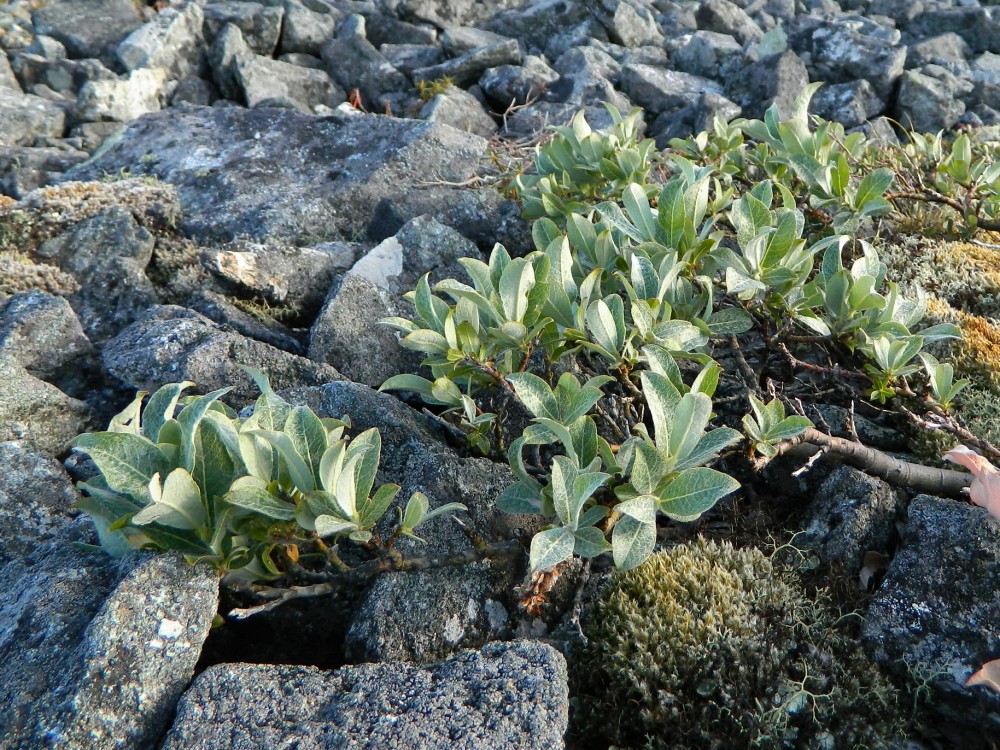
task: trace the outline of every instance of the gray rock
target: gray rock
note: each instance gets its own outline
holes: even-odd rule
[[[438,64],[444,60],[444,55],[441,49],[435,45],[407,44],[383,44],[379,47],[379,51],[393,67],[406,75],[411,75],[414,70]]]
[[[980,104],[995,109],[1000,105],[1000,55],[989,52],[984,52],[972,61],[971,74],[975,87],[975,93],[974,100]]]
[[[206,750],[219,747],[264,748],[297,746],[304,749],[421,748],[428,750],[459,750],[489,747],[498,750],[519,750],[527,747],[549,750],[564,748],[563,735],[568,725],[568,697],[564,657],[547,645],[525,641],[489,644],[479,652],[465,652],[431,668],[400,664],[364,664],[327,672],[308,667],[235,664],[213,666],[200,675],[181,700],[176,721],[165,739],[164,750]]]
[[[942,129],[947,129],[956,123],[965,111],[964,101],[952,97],[952,92],[946,84],[934,78],[915,71],[906,71],[902,78],[897,101],[895,117],[904,127],[911,128],[919,132],[935,132]]]
[[[121,139],[98,157],[69,173],[70,178],[90,178],[125,168],[150,173],[176,186],[184,213],[180,228],[196,238],[228,241],[238,236],[286,240],[299,244],[315,244],[317,240],[354,239],[368,232],[381,199],[414,201],[433,196],[434,206],[417,213],[427,213],[459,200],[464,192],[448,188],[446,202],[425,182],[429,180],[466,181],[486,152],[486,140],[436,124],[370,115],[311,117],[292,111],[201,108],[181,106],[134,121]],[[147,152],[159,156],[154,165],[142,160]]]
[[[815,550],[822,562],[839,564],[847,577],[853,578],[860,572],[866,551],[888,552],[894,534],[897,518],[901,513],[902,505],[895,490],[885,482],[850,467],[840,466],[832,472],[822,485],[806,512],[809,519],[802,534],[796,536],[796,545]]]
[[[240,365],[251,366],[267,374],[276,389],[304,383],[311,385],[340,379],[340,374],[333,368],[286,352],[261,342],[250,339],[193,311],[178,306],[156,306],[106,344],[102,357],[108,371],[133,388],[151,391],[166,383],[192,380],[205,392],[232,385],[234,389],[225,400],[241,405],[259,395],[256,387]]]
[[[294,335],[293,331],[274,319],[259,315],[252,315],[239,308],[222,295],[208,290],[202,290],[185,303],[185,307],[200,313],[213,321],[230,327],[243,335],[287,352],[301,356],[305,356],[305,348]]]
[[[962,37],[973,51],[977,53],[1000,49],[1000,13],[996,7],[981,7],[970,5],[963,7],[931,7],[913,18],[906,30],[915,37],[927,37],[952,32]]]
[[[790,50],[775,56],[764,58],[747,66],[731,79],[726,82],[726,96],[742,107],[744,116],[750,118],[761,119],[767,108],[774,104],[782,117],[790,117],[791,107],[796,97],[809,82],[809,73],[802,59],[792,51]]]
[[[223,0],[219,2],[212,2],[204,6],[204,32],[207,43],[212,44],[227,24],[232,24],[239,28],[245,41],[255,54],[269,56],[274,53],[278,43],[284,12],[283,5],[271,6],[239,0]]]
[[[219,93],[215,87],[205,79],[195,76],[190,76],[180,80],[174,89],[170,101],[173,106],[184,103],[207,106],[219,98]]]
[[[658,148],[667,148],[671,139],[688,137],[712,128],[716,117],[728,122],[736,118],[742,111],[740,106],[720,94],[708,93],[701,95],[691,104],[679,109],[664,111],[650,124],[647,135],[655,140]]]
[[[242,90],[237,71],[238,61],[254,54],[244,39],[239,27],[233,24],[227,24],[219,32],[211,46],[208,53],[208,62],[212,78],[222,96],[233,101],[240,101],[242,94]]]
[[[377,48],[384,44],[405,44],[436,45],[438,33],[434,26],[424,23],[411,23],[399,20],[395,16],[371,11],[363,8],[360,12],[366,16],[366,37]]]
[[[480,79],[479,83],[486,96],[504,110],[512,105],[523,104],[544,94],[550,86],[559,79],[559,74],[551,68],[539,57],[532,55],[526,55],[521,66],[513,65],[506,65],[488,69]]]
[[[886,104],[877,94],[869,82],[865,80],[820,87],[810,102],[810,111],[822,118],[839,122],[849,129],[857,127],[884,111]]]
[[[62,107],[43,98],[30,94],[23,94],[8,88],[0,88],[0,146],[31,146],[39,136],[62,137],[65,131],[65,113]]]
[[[74,276],[80,284],[80,289],[72,294],[69,300],[89,338],[100,343],[115,335],[139,316],[144,309],[158,302],[157,293],[144,272],[150,261],[155,241],[151,233],[139,224],[128,209],[116,205],[74,226],[65,233],[43,243],[37,250],[40,257]]]
[[[0,48],[0,89],[8,89],[17,94],[23,93],[20,84],[11,67],[7,54]]]
[[[12,748],[63,747],[129,748],[154,745],[169,723],[179,697],[190,680],[218,605],[218,575],[206,567],[192,567],[175,555],[130,554],[114,571],[106,561],[55,546],[50,557],[29,568],[5,604],[2,621],[16,623],[0,642],[4,676],[1,694],[8,709],[0,729]]]
[[[286,245],[243,242],[230,247],[209,249],[202,254],[202,264],[220,280],[244,294],[248,292],[275,305],[285,305],[301,310],[304,315],[316,310],[323,304],[332,283],[338,275],[348,270],[361,252],[360,246],[353,243],[329,243],[312,248],[302,248]]]
[[[924,3],[919,0],[872,0],[868,10],[871,15],[876,15],[891,18],[901,28],[907,27],[908,23],[925,11]]]
[[[335,38],[322,45],[320,53],[328,72],[346,91],[358,89],[366,106],[374,109],[380,101],[408,90],[411,85],[408,79],[387,60],[365,37],[365,21],[363,16],[353,15],[343,22]]]
[[[39,56],[45,59],[53,61],[63,59],[67,56],[67,51],[65,45],[53,38],[41,34],[37,34],[29,47],[25,48],[25,53],[34,54]]]
[[[646,45],[663,45],[663,34],[656,21],[656,12],[650,3],[640,0],[589,0],[586,4],[607,30],[611,40],[626,47],[638,47]]]
[[[473,50],[501,43],[509,40],[502,35],[474,27],[454,26],[445,29],[441,35],[441,45],[444,51],[451,57],[457,57]]]
[[[686,73],[668,70],[647,65],[623,65],[621,88],[632,102],[643,107],[650,113],[656,114],[681,108],[696,103],[702,94],[723,94],[722,87],[715,81]]]
[[[860,79],[868,80],[880,97],[887,99],[891,96],[897,81],[904,71],[907,53],[906,47],[895,46],[876,37],[859,33],[845,26],[823,25],[813,32],[811,39],[811,72],[817,80],[836,83]]]
[[[517,581],[517,573],[507,561],[477,563],[456,568],[387,575],[375,581],[364,598],[345,639],[346,657],[353,662],[385,662],[404,661],[429,664],[451,655],[464,648],[477,648],[489,642],[509,638],[514,624],[508,612],[512,606],[506,595]]]
[[[518,40],[511,39],[505,41],[472,50],[458,57],[440,64],[415,70],[413,76],[415,81],[432,81],[444,78],[450,78],[455,86],[466,87],[479,80],[486,70],[503,65],[519,65],[522,61],[522,54]]]
[[[60,58],[52,60],[25,52],[14,57],[12,65],[20,80],[29,88],[43,83],[54,91],[76,98],[79,89],[88,81],[107,80],[117,81],[118,77],[101,62],[93,59],[73,60]]]
[[[520,0],[495,0],[486,4],[475,0],[403,0],[398,4],[397,11],[400,18],[425,22],[441,28],[447,28],[459,26],[473,26],[487,20],[501,10],[521,5]]]
[[[5,530],[3,542],[0,548],[0,577],[8,584],[5,567],[16,560],[16,568],[43,558],[53,545],[65,545],[76,513],[72,507],[80,497],[62,466],[51,457],[33,452],[17,442],[0,442],[0,459],[5,470],[0,474],[0,522]],[[9,626],[0,625],[0,651],[10,635]]]
[[[255,54],[239,54],[234,61],[237,81],[242,91],[242,98],[249,107],[268,106],[289,106],[311,115],[319,107],[334,107],[346,99],[346,93],[324,71],[302,67]]]
[[[119,136],[125,129],[125,124],[117,122],[95,122],[91,123],[82,123],[72,128],[70,132],[71,136],[79,138],[84,149],[92,153],[98,149],[107,139]]]
[[[63,452],[72,440],[86,428],[90,415],[89,407],[83,402],[68,396],[53,386],[30,375],[13,356],[5,352],[0,352],[0,441],[20,441],[28,448],[50,455],[57,455]]]
[[[726,0],[706,0],[700,4],[695,14],[699,29],[727,34],[733,37],[741,44],[756,41],[762,36],[763,32],[756,22],[738,5]]]
[[[57,177],[88,158],[89,154],[73,149],[9,147],[0,146],[0,193],[19,200],[35,189],[53,182]]]
[[[169,79],[178,79],[203,72],[205,45],[202,29],[204,17],[201,7],[193,0],[188,1],[165,8],[158,13],[153,20],[132,32],[117,48],[118,59],[127,70],[158,67],[166,69]]]
[[[917,68],[929,64],[941,65],[952,69],[956,66],[968,67],[966,63],[970,55],[970,50],[968,45],[962,37],[952,31],[926,39],[911,45],[907,48],[906,69]]]
[[[131,72],[126,79],[109,79],[89,81],[80,89],[77,104],[78,117],[83,120],[95,121],[106,120],[127,122],[148,113],[161,110],[167,76],[166,70],[159,68],[142,68]]]
[[[589,76],[606,79],[612,82],[618,81],[621,73],[621,64],[606,52],[592,46],[583,46],[570,49],[558,57],[553,64],[553,68],[563,76],[579,75],[583,73]]]
[[[322,45],[334,36],[338,21],[343,18],[343,14],[331,6],[320,2],[303,2],[299,0],[285,0],[284,6],[285,11],[281,28],[281,35],[278,49],[282,54],[295,53],[305,53],[318,56]]]
[[[416,371],[422,358],[399,347],[397,332],[377,322],[385,317],[412,316],[412,306],[398,298],[415,287],[418,279],[426,273],[432,273],[432,283],[443,278],[467,278],[456,259],[466,257],[483,259],[474,244],[450,228],[425,215],[410,220],[395,236],[386,239],[360,259],[331,293],[311,332],[309,355],[312,359],[330,363],[353,381],[377,387],[393,374]]]
[[[134,30],[143,24],[143,20],[135,5],[129,0],[90,0],[83,2],[76,0],[53,0],[32,12],[32,21],[35,33],[54,38],[63,44],[71,58],[99,58],[106,62],[113,60],[115,47]]]
[[[0,304],[0,350],[12,356],[33,376],[66,389],[64,383],[78,381],[82,364],[93,355],[93,346],[84,333],[79,321],[66,299],[39,291],[17,293]]]
[[[742,47],[733,36],[712,31],[702,30],[686,36],[686,40],[670,57],[675,69],[695,75],[710,78],[718,76],[721,68],[727,67],[742,56]]]
[[[607,40],[607,32],[603,25],[596,19],[584,3],[561,0],[539,0],[520,7],[499,12],[493,18],[479,26],[484,29],[518,41],[523,45],[525,50],[534,54],[549,54],[550,44],[562,47],[550,57],[556,57],[566,50],[566,35],[582,26],[586,33],[572,37],[578,39],[590,37]]]
[[[928,705],[937,722],[943,721],[976,730],[977,736],[996,736],[1000,731],[1000,696],[983,687],[964,688],[965,680],[1000,651],[1000,522],[981,508],[954,501],[920,495],[911,502],[902,540],[885,578],[870,605],[862,631],[862,641],[876,663],[894,673],[904,674],[908,666],[927,679],[934,689]]]
[[[483,188],[457,191],[451,187],[435,186],[385,198],[378,202],[368,230],[368,240],[379,242],[393,235],[408,221],[424,214],[434,216],[447,226],[461,227],[464,235],[474,242],[481,251],[490,252],[496,242],[502,244],[514,254],[526,253],[533,249],[529,222],[523,219],[517,203],[505,198],[496,190]],[[602,107],[594,113],[608,114]]]
[[[498,130],[498,124],[487,112],[477,98],[463,89],[452,86],[446,91],[433,97],[421,109],[419,115],[421,119],[446,125],[486,138],[493,136]]]
[[[348,272],[334,288],[311,328],[308,355],[310,359],[332,365],[346,377],[355,382],[377,388],[393,375],[418,371],[423,357],[400,346],[398,332],[378,322],[389,317],[413,317],[413,306],[360,274]]]

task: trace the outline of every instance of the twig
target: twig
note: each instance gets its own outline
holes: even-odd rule
[[[258,598],[268,600],[262,604],[247,608],[233,609],[226,615],[229,619],[242,620],[274,609],[296,599],[321,597],[329,595],[342,587],[367,583],[372,578],[385,572],[410,571],[419,571],[436,568],[462,566],[489,559],[500,559],[509,557],[521,551],[521,545],[517,540],[501,543],[482,543],[482,547],[442,556],[402,557],[397,552],[357,566],[348,571],[330,574],[325,582],[311,585],[280,588],[258,585],[250,586],[249,591]]]
[[[778,456],[788,454],[804,446],[811,456],[810,446],[816,450],[824,449],[829,453],[835,455],[845,463],[879,477],[892,484],[913,490],[942,496],[959,497],[970,482],[971,476],[967,473],[925,466],[904,461],[862,444],[824,434],[813,428],[807,428],[804,432],[775,446],[777,452],[776,456],[756,462],[758,470]]]
[[[730,336],[730,343],[742,378],[749,389],[759,394],[760,390],[756,373],[749,365],[735,336]]]
[[[779,348],[793,366],[801,368],[806,370],[836,377],[860,379],[869,379],[867,375],[861,372],[834,367],[826,367],[802,361],[795,357],[784,343],[780,343]]]
[[[1000,449],[988,441],[978,437],[957,423],[954,418],[936,409],[932,414],[922,417],[903,407],[902,412],[915,424],[923,429],[940,430],[947,432],[953,435],[963,443],[978,450],[995,461],[1000,459]]]

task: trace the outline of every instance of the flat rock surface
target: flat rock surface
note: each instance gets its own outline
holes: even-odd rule
[[[177,718],[164,743],[163,750],[206,750],[220,748],[279,748],[356,750],[382,748],[420,748],[424,750],[508,750],[561,748],[568,715],[566,668],[562,656],[548,645],[524,642],[490,644],[478,652],[468,651],[427,669],[404,664],[365,664],[328,672],[309,667],[226,664],[214,666],[198,677],[179,704]]]
[[[486,154],[487,142],[480,137],[436,124],[378,116],[356,117],[338,115],[318,118],[283,109],[220,109],[185,105],[135,120],[117,143],[95,160],[71,172],[71,179],[89,179],[126,169],[149,173],[177,187],[185,218],[180,228],[199,239],[231,240],[238,235],[287,240],[295,242],[352,239],[365,232],[380,199],[425,190],[429,181],[466,181]]]

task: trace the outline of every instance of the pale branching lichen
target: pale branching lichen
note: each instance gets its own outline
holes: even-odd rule
[[[840,627],[840,617],[824,593],[807,594],[793,571],[755,549],[736,549],[729,544],[701,540],[656,554],[636,570],[612,573],[583,628],[589,642],[573,665],[578,701],[575,712],[576,731],[596,744],[657,750],[695,748],[888,748],[903,737],[902,705],[895,689],[862,655],[855,640]]]

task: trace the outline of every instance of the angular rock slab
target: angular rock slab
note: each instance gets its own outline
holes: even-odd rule
[[[877,664],[897,672],[905,672],[906,664],[931,681],[935,692],[930,704],[935,714],[943,720],[987,733],[983,736],[1000,736],[1000,696],[984,687],[964,688],[965,680],[986,662],[1000,657],[1000,521],[981,508],[921,494],[910,503],[907,523],[899,548],[884,581],[870,605],[862,631],[862,642]]]
[[[231,240],[238,236],[289,240],[296,244],[312,244],[324,240],[350,240],[365,234],[379,200],[425,192],[429,181],[466,181],[487,153],[487,142],[479,137],[437,124],[374,115],[313,117],[286,110],[180,106],[134,121],[115,145],[96,159],[69,173],[75,179],[128,169],[135,173],[150,172],[177,187],[185,217],[180,228],[200,239]],[[142,158],[150,152],[158,156],[155,166]]]
[[[103,353],[104,364],[111,373],[132,387],[152,392],[164,384],[186,380],[194,381],[201,390],[208,391],[229,386],[236,386],[224,399],[240,406],[256,398],[259,391],[239,365],[252,366],[266,374],[275,390],[301,384],[313,385],[341,378],[334,368],[286,352],[264,343],[248,338],[193,311],[177,306],[156,306],[108,343]]]
[[[192,567],[176,556],[134,554],[116,564],[105,556],[79,552],[65,544],[52,547],[51,554],[33,566],[11,563],[1,572],[7,594],[0,608],[0,696],[5,709],[0,718],[0,733],[7,748],[97,748],[120,749],[154,746],[166,728],[178,698],[188,684],[218,606],[218,575],[205,567]]]
[[[365,664],[328,672],[308,667],[225,664],[212,667],[199,676],[179,704],[177,717],[162,750],[206,750],[224,747],[358,750],[380,748],[420,748],[424,750],[520,750],[524,748],[551,750],[564,747],[563,736],[569,720],[565,662],[560,654],[545,644],[520,641],[489,644],[478,652],[468,651],[427,669],[404,664]]]

